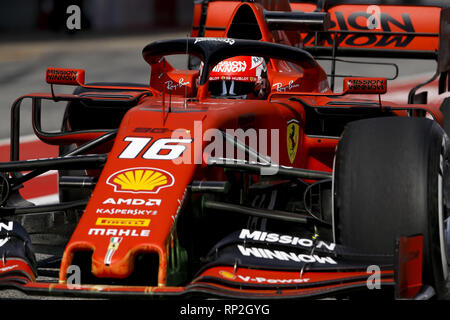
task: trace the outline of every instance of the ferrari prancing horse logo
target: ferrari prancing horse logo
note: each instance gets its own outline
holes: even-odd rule
[[[299,127],[298,122],[296,119],[292,119],[287,122],[287,150],[290,162],[293,163],[295,159],[298,147],[299,133]]]

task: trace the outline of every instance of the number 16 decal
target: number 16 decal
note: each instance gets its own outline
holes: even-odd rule
[[[173,160],[179,158],[187,148],[186,144],[189,144],[194,140],[190,139],[179,139],[163,138],[155,141],[147,150],[142,156],[143,159],[154,160]],[[133,159],[137,157],[145,148],[150,142],[153,138],[135,137],[127,137],[123,140],[129,143],[122,152],[119,156],[120,159]],[[164,151],[163,155],[161,153]]]

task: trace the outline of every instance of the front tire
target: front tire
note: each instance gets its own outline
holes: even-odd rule
[[[403,235],[408,236],[418,234],[424,235],[423,258],[423,283],[433,286],[439,299],[447,294],[446,286],[448,275],[447,243],[444,230],[444,221],[447,217],[449,182],[449,153],[450,147],[447,135],[437,123],[428,119],[418,118],[390,117],[361,120],[350,123],[344,132],[336,153],[334,176],[334,235],[337,242],[372,254],[393,254],[396,237]]]

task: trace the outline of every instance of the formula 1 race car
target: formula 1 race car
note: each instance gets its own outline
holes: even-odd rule
[[[381,100],[380,95],[388,91],[387,77],[344,77],[342,91],[334,91],[327,74],[313,55],[329,55],[333,64],[339,55],[437,59],[441,91],[446,91],[450,66],[448,45],[450,12],[435,1],[415,7],[402,2],[381,6],[383,30],[359,28],[362,7],[366,12],[366,1],[339,1],[319,1],[317,6],[305,1],[195,1],[192,37],[152,42],[141,53],[151,68],[150,85],[115,83],[86,83],[84,69],[47,68],[46,80],[52,92],[24,95],[14,102],[11,112],[11,160],[0,164],[0,288],[13,288],[32,295],[163,298],[200,297],[255,299],[382,296],[400,299],[441,299],[447,297],[450,231],[448,212],[450,189],[450,142],[446,120],[450,107],[448,99],[438,109],[423,103],[424,95],[412,90],[410,103],[401,105]],[[60,157],[20,161],[20,109],[25,99],[31,99],[34,134],[45,143],[59,146]],[[58,170],[60,203],[34,205],[19,194],[24,183],[50,170]],[[65,102],[65,114],[60,132],[43,131],[41,120],[42,103]],[[330,13],[347,20],[353,28],[333,30]],[[77,85],[73,94],[56,94],[54,85]],[[391,31],[390,26],[402,27],[398,17],[415,26],[411,31]],[[438,26],[430,24],[426,15],[433,16]],[[188,61],[187,66],[177,67],[180,61]]]

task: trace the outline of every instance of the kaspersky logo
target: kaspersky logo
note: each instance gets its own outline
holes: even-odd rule
[[[141,167],[143,168],[132,168],[119,171],[111,175],[106,182],[113,187],[115,192],[150,193],[154,194],[159,193],[160,189],[172,186],[174,183],[174,178],[170,173],[161,169]]]

